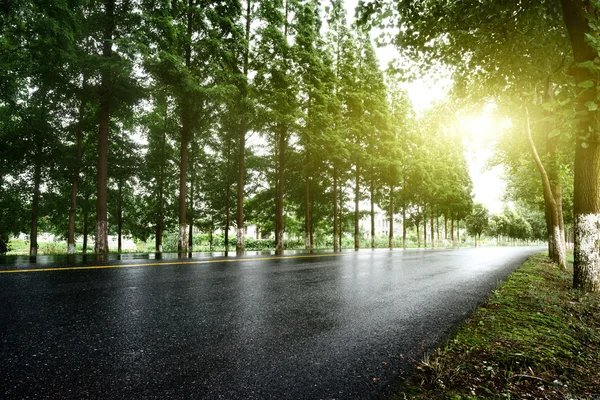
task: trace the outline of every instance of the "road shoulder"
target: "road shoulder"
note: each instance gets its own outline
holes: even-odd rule
[[[543,255],[534,255],[506,280],[502,286],[478,309],[439,347],[425,356],[416,367],[416,373],[408,379],[404,390],[396,398],[411,399],[528,398],[560,399],[571,398],[583,399],[600,398],[600,295],[583,293],[572,288],[572,262],[567,270],[561,271]]]

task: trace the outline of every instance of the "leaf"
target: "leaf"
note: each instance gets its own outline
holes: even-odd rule
[[[587,81],[580,82],[578,85],[579,87],[584,88],[590,88],[594,86],[594,82],[591,80],[585,80]]]
[[[582,62],[578,64],[580,68],[585,68],[591,71],[592,72],[596,72],[598,71],[598,67],[593,61],[589,60],[588,61]]]
[[[552,138],[560,135],[561,133],[561,131],[557,129],[556,129],[552,131],[548,134],[548,138]]]
[[[582,147],[587,149],[589,146],[590,145],[586,142],[582,142],[581,147],[582,145]]]
[[[593,101],[589,101],[585,103],[585,105],[588,109],[590,111],[594,111],[598,109],[598,104]]]

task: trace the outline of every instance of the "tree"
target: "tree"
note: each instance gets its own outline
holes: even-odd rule
[[[259,104],[259,123],[263,132],[269,134],[269,139],[273,146],[276,167],[275,224],[276,252],[281,253],[284,249],[284,206],[286,155],[291,134],[297,130],[296,126],[298,117],[297,91],[298,85],[292,71],[295,65],[294,55],[291,50],[289,38],[295,35],[295,26],[290,22],[291,16],[297,12],[297,3],[292,0],[279,1],[275,0],[261,2],[257,13],[265,25],[258,30],[259,42],[259,49],[256,55],[256,68],[255,87]]]
[[[470,215],[465,220],[466,224],[467,232],[477,240],[481,241],[481,235],[488,226],[489,214],[487,209],[484,204],[478,203],[473,204],[473,209]]]

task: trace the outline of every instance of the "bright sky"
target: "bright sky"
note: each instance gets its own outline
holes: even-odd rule
[[[468,150],[466,156],[469,166],[470,175],[473,182],[474,201],[482,203],[488,207],[491,215],[502,212],[504,205],[502,199],[507,184],[502,180],[503,168],[499,166],[491,169],[485,169],[485,164],[492,154],[494,136],[497,137],[501,128],[495,124],[492,118],[486,115],[485,110],[481,110],[481,114],[461,118],[459,129],[463,132]],[[444,78],[436,80],[432,77],[424,77],[404,85],[416,111],[419,115],[435,101],[443,99],[452,83],[450,79]],[[388,63],[399,55],[393,46],[385,48],[377,48],[376,52],[382,68],[386,68]],[[348,14],[348,21],[352,20],[358,0],[344,0]]]

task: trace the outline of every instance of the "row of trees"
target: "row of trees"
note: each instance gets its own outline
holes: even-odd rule
[[[600,11],[597,2],[589,0],[547,0],[532,2],[456,1],[407,1],[375,2],[363,7],[363,18],[366,22],[371,15],[376,24],[390,24],[398,28],[391,39],[403,55],[418,62],[425,68],[442,64],[450,67],[457,83],[457,91],[477,101],[494,101],[512,120],[521,137],[526,139],[531,159],[530,165],[537,170],[543,194],[548,233],[550,256],[561,266],[566,266],[563,201],[563,176],[573,173],[573,215],[575,246],[574,286],[589,291],[600,291],[600,221],[600,178],[596,160],[600,151],[597,120],[598,100],[597,78],[599,69],[597,61],[600,48],[598,21]],[[513,158],[511,169],[517,165]],[[529,166],[528,175],[533,171]]]
[[[277,251],[283,250],[285,226],[301,220],[307,249],[313,248],[314,235],[332,235],[335,250],[340,246],[343,233],[353,229],[355,247],[359,247],[359,220],[365,213],[359,204],[368,199],[373,238],[375,207],[385,209],[393,226],[393,216],[400,213],[423,222],[444,215],[449,222],[464,219],[471,209],[471,186],[460,140],[445,123],[452,110],[439,110],[417,121],[396,79],[381,72],[366,28],[347,22],[342,1],[334,0],[324,5],[315,0],[222,1],[111,0],[30,0],[8,3],[2,8],[0,42],[0,242],[6,244],[10,236],[26,230],[30,233],[30,255],[36,255],[38,228],[67,237],[70,253],[75,252],[75,237],[83,235],[85,251],[88,235],[94,235],[97,253],[108,252],[108,233],[118,234],[120,252],[123,233],[142,239],[155,236],[156,251],[161,251],[164,231],[178,230],[178,251],[189,249],[194,226],[204,231],[236,229],[236,251],[244,251],[244,226],[250,223],[275,234]],[[344,224],[350,215],[352,228]]]

